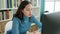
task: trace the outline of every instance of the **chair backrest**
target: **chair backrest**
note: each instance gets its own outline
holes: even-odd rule
[[[13,21],[11,21],[7,22],[7,24],[5,26],[5,33],[3,34],[6,34],[8,30],[11,30],[12,29],[12,25]]]

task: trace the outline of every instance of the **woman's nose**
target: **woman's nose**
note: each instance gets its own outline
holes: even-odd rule
[[[32,11],[30,11],[30,14],[32,14]]]

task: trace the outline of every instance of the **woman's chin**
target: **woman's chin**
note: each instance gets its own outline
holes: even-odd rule
[[[30,17],[32,16],[27,16]]]

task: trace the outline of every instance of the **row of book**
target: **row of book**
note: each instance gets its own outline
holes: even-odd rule
[[[3,8],[17,8],[21,2],[23,0],[0,0],[0,9]]]
[[[0,9],[3,8],[17,8],[20,4],[22,1],[25,1],[23,0],[0,0]],[[38,6],[40,4],[39,1],[40,0],[27,0],[31,2],[33,6]]]
[[[0,10],[0,20],[3,20],[10,19],[12,15],[11,16],[12,12],[9,10]]]

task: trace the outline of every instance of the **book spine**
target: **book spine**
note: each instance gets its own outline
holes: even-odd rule
[[[16,0],[16,9],[18,6],[18,0]]]
[[[2,1],[0,0],[0,10],[2,7]]]
[[[4,8],[4,0],[2,0],[2,8]]]
[[[6,11],[4,11],[4,21],[6,18]]]
[[[9,0],[7,0],[7,8],[9,8]]]
[[[18,0],[18,7],[20,4],[20,0]]]
[[[2,20],[4,20],[4,12],[2,10]]]
[[[10,2],[10,8],[12,8],[12,0],[8,1]]]
[[[4,8],[7,8],[7,0],[4,0]]]
[[[9,18],[13,18],[13,10],[10,11],[10,15],[11,17]]]
[[[0,20],[2,20],[2,12],[0,12]]]
[[[12,8],[14,8],[14,0],[12,0]]]
[[[10,17],[10,11],[8,9],[6,12],[6,19],[9,19]]]
[[[16,9],[16,0],[14,0],[14,6]]]

